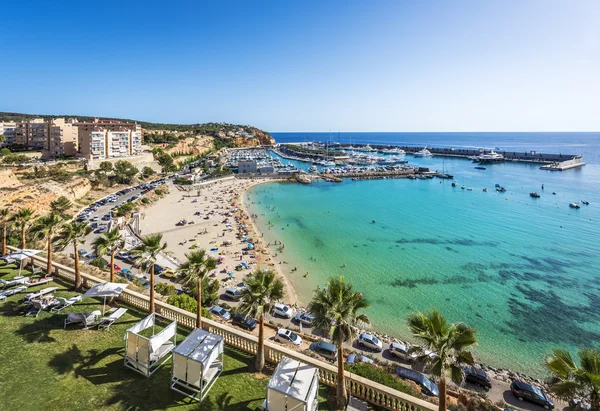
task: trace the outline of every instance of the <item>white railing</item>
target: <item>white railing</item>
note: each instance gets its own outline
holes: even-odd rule
[[[411,396],[365,378],[353,374],[351,379],[347,377],[345,382],[350,395],[363,399],[375,405],[396,411],[434,411],[438,409],[436,405]],[[276,365],[284,355],[319,369],[320,382],[331,387],[335,387],[337,378],[337,367],[281,346],[269,341],[265,341],[265,361]],[[256,354],[258,343],[257,337],[209,319],[203,319],[203,329],[223,337],[226,344],[250,354]],[[179,325],[191,329],[195,328],[196,320],[195,314],[160,301],[155,300],[155,309],[160,314],[176,320]],[[126,288],[118,299],[128,305],[145,311],[149,310],[149,297]],[[75,274],[74,269],[58,263],[53,262],[54,274],[73,283]],[[91,275],[81,272],[84,287],[89,287],[106,281]],[[34,256],[30,259],[38,263],[46,264],[46,259],[40,256]],[[8,247],[14,251],[15,247]]]

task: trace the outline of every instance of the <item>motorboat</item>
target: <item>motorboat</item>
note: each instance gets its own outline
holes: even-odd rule
[[[569,206],[571,208],[579,209],[580,208],[579,204],[575,203],[570,203]]]
[[[473,161],[481,164],[502,162],[506,159],[505,158],[502,154],[497,153],[493,150],[490,150],[490,152],[481,154],[478,156],[472,157]]]
[[[581,203],[585,205],[589,205],[589,202],[587,201],[582,200]]]
[[[457,185],[458,184],[454,181],[454,183],[453,181],[451,185],[453,186],[451,187],[456,187]]]
[[[308,168],[308,172],[317,172],[318,170],[316,166],[312,166]]]
[[[425,148],[415,153],[412,155],[415,157],[431,157],[433,156],[431,152]]]
[[[507,191],[506,190],[504,187],[498,186],[497,188],[496,186],[496,191],[499,192],[503,193]]]
[[[473,168],[476,168],[474,169],[482,170],[486,170],[486,167],[478,166],[477,166]]]
[[[529,195],[533,198],[540,198],[540,195],[536,192],[530,192]]]
[[[473,188],[469,188],[471,187],[467,188],[467,191],[473,191]]]
[[[489,190],[487,188],[483,188],[483,192],[487,192]]]

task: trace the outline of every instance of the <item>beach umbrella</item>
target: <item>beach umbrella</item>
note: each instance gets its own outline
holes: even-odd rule
[[[106,304],[106,297],[118,297],[124,290],[129,284],[105,282],[107,283],[101,283],[94,286],[87,290],[86,293],[81,297],[84,298],[88,297],[92,298],[103,297],[104,299],[103,311],[102,314],[104,315],[105,308]]]
[[[6,255],[0,258],[4,260],[8,263],[20,261],[19,275],[21,275],[23,260],[33,256],[41,252],[41,250],[26,249],[22,249]]]

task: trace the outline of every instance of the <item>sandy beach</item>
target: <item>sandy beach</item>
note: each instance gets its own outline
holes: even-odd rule
[[[202,186],[199,190],[182,191],[170,184],[169,194],[143,211],[140,223],[141,235],[163,233],[163,239],[168,245],[167,249],[175,259],[181,262],[186,260],[185,254],[195,249],[204,249],[213,257],[220,261],[215,271],[211,275],[220,281],[222,292],[226,288],[241,284],[244,278],[256,268],[268,268],[274,270],[285,284],[285,303],[297,306],[298,300],[294,287],[271,255],[244,204],[244,193],[250,187],[271,181],[264,179],[248,180],[232,179]],[[245,250],[249,242],[244,237],[252,240],[255,250]],[[235,269],[243,263],[247,267],[239,271]],[[181,225],[182,220],[186,220],[185,224]]]

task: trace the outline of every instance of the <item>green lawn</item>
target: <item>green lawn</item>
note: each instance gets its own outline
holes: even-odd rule
[[[170,389],[170,361],[151,377],[147,378],[125,367],[123,361],[125,330],[144,317],[144,313],[132,309],[107,331],[85,330],[75,328],[62,329],[66,313],[51,314],[43,311],[37,318],[23,316],[20,311],[23,294],[17,294],[0,305],[0,410],[67,410],[90,409],[115,410],[160,410],[165,409],[188,410],[256,410],[265,398],[267,378],[257,378],[246,370],[253,359],[248,354],[230,348],[226,349],[223,372],[202,404],[192,401]],[[86,299],[66,311],[83,312],[101,309],[101,303]],[[50,284],[60,287],[55,296],[69,297],[75,294],[70,289],[71,285],[59,281]],[[0,278],[11,278],[19,272],[12,266],[0,266]],[[178,343],[185,337],[187,330],[179,328]],[[319,410],[329,409],[321,396]],[[321,395],[327,391],[321,389]]]

